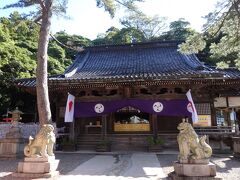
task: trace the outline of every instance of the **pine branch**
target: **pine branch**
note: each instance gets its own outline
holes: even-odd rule
[[[46,12],[47,10],[45,5],[43,1],[44,0],[37,0],[37,3],[41,6],[42,10]]]
[[[137,8],[133,6],[130,7],[130,4],[126,4],[118,0],[113,0],[119,4],[127,8],[127,9],[134,11],[136,13],[140,15],[142,15],[142,12],[141,11],[137,10]],[[131,5],[133,5],[131,4]],[[132,3],[132,2],[131,2]]]
[[[220,31],[228,17],[228,15],[229,15],[231,11],[234,6],[234,5],[233,3],[225,15],[223,15],[223,18],[219,26],[218,27],[218,28],[213,35],[214,36],[216,36]]]
[[[56,41],[59,45],[68,49],[73,50],[77,52],[81,52],[84,51],[84,48],[82,47],[75,48],[67,45],[59,41],[54,35],[50,33],[50,35],[54,41]]]

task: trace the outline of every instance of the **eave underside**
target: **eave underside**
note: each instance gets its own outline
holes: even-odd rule
[[[85,88],[89,89],[94,88],[113,87],[126,86],[183,86],[191,88],[196,86],[201,87],[220,87],[224,89],[227,89],[229,85],[230,87],[240,88],[240,79],[191,79],[169,80],[136,80],[108,81],[96,81],[76,80],[72,79],[74,80],[49,80],[48,85],[49,91],[67,90],[76,89],[81,89]],[[17,84],[18,87],[29,92],[35,92],[35,87],[34,85],[30,86],[26,86],[24,83],[22,83]]]

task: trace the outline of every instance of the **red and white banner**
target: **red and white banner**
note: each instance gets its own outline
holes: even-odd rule
[[[68,97],[66,106],[65,117],[64,122],[73,122],[74,112],[74,104],[75,96],[71,95],[72,94],[68,94]]]
[[[187,106],[188,111],[192,113],[192,119],[193,123],[196,123],[198,121],[198,117],[196,109],[191,95],[191,91],[189,88],[189,90],[186,94],[187,97],[189,102]]]

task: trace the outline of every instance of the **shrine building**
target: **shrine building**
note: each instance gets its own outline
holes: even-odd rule
[[[138,43],[119,45],[108,45],[87,47],[77,55],[71,66],[67,68],[63,74],[49,77],[48,83],[50,100],[53,119],[59,128],[67,127],[67,133],[75,139],[77,143],[78,149],[90,149],[94,148],[94,142],[103,137],[111,141],[113,150],[126,150],[143,149],[146,144],[146,137],[151,135],[162,137],[166,141],[166,146],[170,146],[171,138],[175,139],[178,132],[177,127],[184,117],[188,117],[191,123],[191,113],[187,107],[189,102],[186,96],[186,92],[190,89],[197,112],[199,121],[192,125],[197,129],[205,128],[209,129],[221,126],[230,127],[234,127],[240,104],[240,73],[237,69],[231,68],[223,70],[205,65],[194,54],[186,55],[178,51],[178,45],[182,42],[176,41],[164,41],[162,42],[154,42]],[[64,122],[64,115],[68,93],[75,95],[74,112],[74,122],[70,123]],[[18,87],[22,88],[35,95],[35,79],[22,79],[17,81]]]

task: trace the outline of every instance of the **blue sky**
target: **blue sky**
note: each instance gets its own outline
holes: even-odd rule
[[[96,7],[96,0],[69,0],[67,14],[70,18],[69,20],[65,19],[61,19],[54,17],[52,23],[52,32],[55,32],[63,30],[70,34],[76,34],[84,36],[92,39],[96,38],[98,34],[104,33],[109,27],[113,26],[117,27],[121,27],[118,20],[124,13],[124,11],[120,10],[115,18],[111,19],[107,12],[104,12],[104,9],[100,9]],[[148,15],[156,15],[167,17],[169,22],[183,18],[190,22],[192,27],[198,31],[201,31],[201,28],[205,21],[202,17],[206,15],[213,10],[217,0],[145,0],[145,2],[138,4],[141,10]],[[14,11],[14,9],[9,9],[7,10],[1,10],[0,16],[8,16],[10,12]],[[16,2],[16,0],[2,0],[0,3],[0,7],[3,7],[7,3]],[[19,11],[23,12],[27,11],[22,9],[18,9]]]

